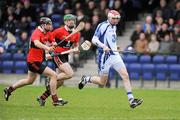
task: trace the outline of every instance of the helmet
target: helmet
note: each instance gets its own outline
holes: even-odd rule
[[[110,10],[108,13],[108,18],[112,18],[119,19],[121,18],[120,13],[115,10]]]
[[[40,20],[40,24],[52,24],[52,22],[50,18],[46,17],[41,17]]]
[[[69,20],[76,20],[76,16],[71,14],[68,14],[64,16],[64,21]]]

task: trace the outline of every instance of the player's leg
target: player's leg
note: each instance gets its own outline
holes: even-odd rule
[[[58,75],[58,80],[64,80],[72,78],[72,77],[74,74],[73,70],[69,63],[68,62],[68,55],[58,55],[60,56],[55,56],[53,60],[57,68],[59,68],[60,72],[61,71]]]
[[[68,62],[64,63],[62,65],[58,66],[59,70],[61,71],[58,75],[58,80],[64,80],[69,79],[73,77],[74,73],[72,68]]]
[[[37,74],[33,72],[29,71],[28,70],[28,75],[26,79],[19,80],[19,81],[9,87],[4,89],[4,97],[6,100],[7,102],[8,100],[8,99],[12,92],[16,90],[18,88],[22,87],[26,85],[32,84],[35,80],[37,76]]]
[[[46,67],[43,72],[43,75],[50,77],[50,90],[52,98],[53,104],[53,105],[57,106],[55,105],[60,105],[58,98],[56,89],[57,85],[57,76],[56,72],[51,69],[52,68]]]
[[[113,64],[113,68],[118,72],[121,77],[123,81],[124,86],[127,93],[128,98],[130,105],[131,108],[134,108],[142,103],[144,101],[141,99],[135,99],[132,92],[132,89],[128,73],[124,63],[121,58],[118,58],[118,62]]]
[[[37,97],[37,101],[39,102],[40,106],[45,106],[45,102],[47,102],[45,100],[51,95],[50,91],[50,87],[49,83],[47,87],[46,85],[46,91],[39,97]],[[57,83],[57,88],[61,86],[62,84],[63,86],[64,80],[58,80]],[[59,99],[60,102],[61,100],[62,105],[69,103],[67,102],[69,101],[65,101],[61,98],[57,98]],[[56,73],[59,74],[60,74],[60,72],[59,68],[56,68]]]
[[[53,60],[54,63],[56,67],[56,72],[58,76],[57,79],[58,79],[57,84],[57,88],[58,88],[62,85],[63,85],[65,79],[70,79],[73,75],[74,73],[71,67],[67,61],[68,61],[68,56],[66,55],[62,55],[60,56],[55,56]],[[45,106],[45,101],[50,95],[49,85],[45,88],[48,88],[41,96],[37,98],[38,103],[39,101],[40,106]],[[65,101],[61,98],[58,99],[62,102],[63,105],[68,103],[68,101]]]
[[[99,64],[99,71],[100,77],[98,76],[87,76],[83,75],[80,82],[79,83],[79,87],[78,85],[79,89],[81,89],[86,85],[84,84],[91,83],[97,84],[100,85],[104,85],[102,86],[106,85],[108,79],[108,75],[110,67],[111,66],[110,59],[106,60],[108,61],[102,62]]]

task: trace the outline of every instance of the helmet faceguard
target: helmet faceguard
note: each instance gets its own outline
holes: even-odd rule
[[[108,18],[115,19],[120,19],[121,18],[120,13],[115,10],[110,10],[108,13]]]
[[[115,10],[110,10],[108,13],[108,21],[109,21],[111,25],[117,25],[120,19],[121,18],[120,13]]]
[[[47,32],[52,30],[52,22],[50,18],[46,17],[41,17],[40,20],[40,25],[43,29],[44,30]]]

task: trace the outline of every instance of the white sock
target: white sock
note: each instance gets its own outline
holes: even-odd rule
[[[128,99],[130,103],[131,103],[134,98],[134,97],[132,93],[133,92],[127,92]]]
[[[85,78],[86,82],[91,83],[91,76],[86,76],[86,80]]]

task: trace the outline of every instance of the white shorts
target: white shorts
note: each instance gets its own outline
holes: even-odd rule
[[[125,65],[120,55],[119,54],[111,55],[100,54],[99,57],[98,65],[99,69],[99,74],[102,75],[108,75],[109,73],[109,71],[111,67],[115,69],[117,71],[118,71],[122,68],[126,66]]]

